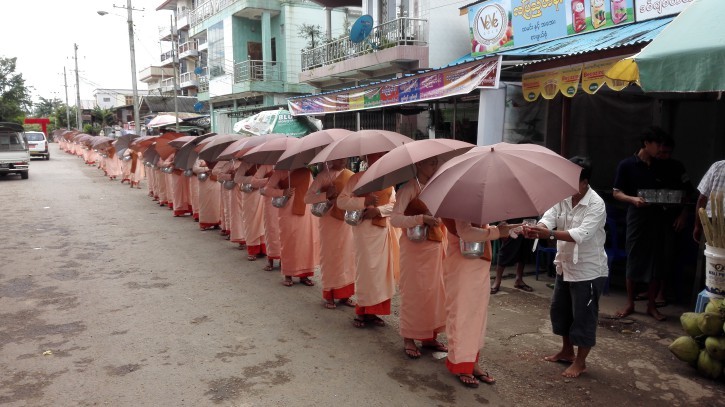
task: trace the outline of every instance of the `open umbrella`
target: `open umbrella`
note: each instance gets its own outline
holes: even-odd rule
[[[131,133],[127,133],[120,136],[115,142],[114,146],[116,150],[116,153],[119,158],[122,157],[125,150],[129,148],[129,144],[135,139],[139,137],[135,134]]]
[[[244,154],[253,148],[267,141],[275,138],[288,137],[284,135],[280,134],[266,134],[266,135],[246,137],[236,141],[228,146],[225,150],[220,153],[217,158],[219,160],[230,160],[234,158],[239,158]]]
[[[175,155],[174,160],[174,167],[185,170],[192,168],[199,154],[195,150],[198,144],[217,134],[215,133],[208,133],[194,138],[182,146]],[[172,143],[178,140],[178,139],[171,141]]]
[[[154,145],[155,149],[161,158],[161,159],[166,160],[169,156],[178,150],[169,144],[173,140],[163,139],[159,139]]]
[[[177,120],[177,116],[166,114],[161,114],[153,118],[147,125],[147,127],[160,127],[169,125],[176,124]],[[178,119],[179,123],[182,119]]]
[[[95,149],[104,149],[110,146],[114,139],[104,136],[95,136],[97,137],[93,137],[93,139],[90,144],[91,147]]]
[[[327,129],[312,133],[300,139],[300,143],[296,143],[281,156],[275,165],[275,169],[282,170],[293,170],[307,166],[314,157],[326,146],[353,133],[354,132],[344,129]]]
[[[253,164],[266,164],[270,165],[275,164],[281,155],[289,148],[300,141],[298,139],[291,137],[282,137],[280,138],[275,138],[267,141],[251,149],[242,156],[241,157],[242,160]]]
[[[614,64],[605,75],[610,78],[638,83],[644,92],[704,92],[725,91],[725,77],[722,73],[722,68],[725,63],[725,26],[722,22],[722,18],[725,14],[725,3],[721,0],[696,0],[683,11],[646,46],[636,55],[624,59]]]
[[[288,135],[294,137],[301,137],[311,132],[320,130],[322,126],[320,121],[306,116],[293,116],[288,110],[282,109],[274,110],[264,111],[243,119],[233,125],[233,130],[238,133],[247,133],[255,136],[276,133]]]
[[[197,136],[182,136],[170,141],[169,140],[169,145],[175,148],[175,149],[179,149],[185,145],[187,143],[197,138]]]
[[[335,160],[345,158],[360,156],[389,151],[403,144],[414,141],[411,139],[398,133],[382,130],[361,130],[345,137],[330,144],[317,154],[310,162],[310,164]]]
[[[462,155],[453,158],[439,168],[423,189],[419,197],[427,206],[435,216],[468,221],[480,224],[543,213],[553,205],[578,191],[580,167],[550,150],[544,147],[532,144],[519,144],[499,143],[494,145],[477,147]]]
[[[207,161],[217,161],[217,157],[227,146],[240,139],[245,136],[237,134],[218,134],[205,140],[205,144],[198,152],[199,159],[200,158]]]
[[[360,196],[370,192],[378,191],[410,180],[416,177],[415,163],[437,156],[442,163],[469,150],[476,146],[462,141],[447,139],[428,139],[414,141],[400,146],[390,151],[367,169],[356,185],[355,194]]]

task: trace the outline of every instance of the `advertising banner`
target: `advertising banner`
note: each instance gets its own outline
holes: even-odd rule
[[[437,99],[462,94],[467,94],[477,88],[494,88],[498,87],[501,57],[494,57],[461,66],[452,67],[408,77],[366,87],[288,100],[289,111],[294,115],[323,114],[329,112],[338,112],[368,109],[384,106],[390,106]]]
[[[535,44],[580,33],[635,22],[634,0],[490,0],[468,8],[469,30],[471,41],[471,54],[475,57],[511,48]],[[686,0],[662,0],[666,1],[688,1]],[[641,2],[647,0],[636,0]]]
[[[678,14],[695,1],[696,0],[635,0],[635,7],[636,21],[643,21],[670,15]]]

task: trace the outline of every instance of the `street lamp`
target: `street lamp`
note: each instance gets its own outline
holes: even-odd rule
[[[134,129],[137,135],[141,135],[141,126],[139,110],[139,102],[137,84],[135,53],[135,48],[133,30],[132,5],[131,0],[127,0],[127,6],[126,6],[128,18],[127,20],[128,26],[129,43],[132,79],[133,102],[134,120]],[[96,11],[100,16],[104,16],[109,13],[105,11]],[[124,8],[123,6],[118,8]]]

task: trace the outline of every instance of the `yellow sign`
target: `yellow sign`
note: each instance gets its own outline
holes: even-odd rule
[[[522,90],[524,97],[527,101],[534,101],[540,95],[549,100],[554,98],[560,92],[565,96],[572,97],[576,94],[582,67],[580,65],[576,65],[560,69],[524,74],[522,81]]]
[[[624,89],[630,83],[626,81],[612,79],[605,76],[605,74],[615,63],[619,61],[619,58],[593,62],[585,64],[582,70],[582,87],[584,91],[590,94],[594,94],[600,89],[603,84],[607,84],[610,89],[617,91]]]

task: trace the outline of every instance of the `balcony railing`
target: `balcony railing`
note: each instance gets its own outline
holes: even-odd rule
[[[179,45],[178,47],[179,53],[179,57],[181,58],[189,56],[193,56],[197,55],[198,46],[196,40],[192,40]]]
[[[240,0],[210,0],[199,5],[189,13],[189,23],[191,27],[201,24],[204,20],[218,13],[218,12]]]
[[[303,71],[334,63],[371,52],[376,49],[383,49],[401,45],[427,45],[427,20],[414,18],[399,18],[375,27],[367,39],[359,43],[352,43],[348,37],[342,38],[302,52],[302,67]]]
[[[208,76],[199,76],[198,79],[198,89],[197,87],[198,92],[208,92],[209,90],[209,80]]]
[[[180,87],[185,88],[185,87],[196,86],[198,85],[198,77],[195,73],[191,72],[180,73]]]
[[[247,60],[235,64],[234,69],[234,79],[235,83],[239,83],[249,81],[282,81],[282,66],[280,62],[265,61],[257,60]]]
[[[165,61],[170,60],[172,59],[174,54],[173,50],[171,50],[161,54],[160,59],[161,63],[163,64]]]

